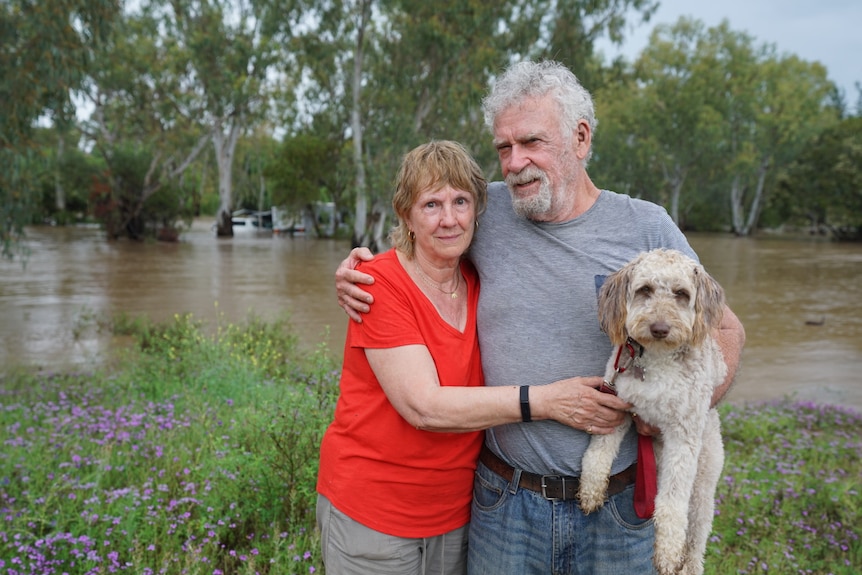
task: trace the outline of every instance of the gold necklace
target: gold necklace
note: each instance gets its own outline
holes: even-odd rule
[[[420,277],[428,286],[432,287],[454,299],[458,297],[457,291],[460,286],[460,269],[456,267],[455,276],[455,287],[451,292],[443,289],[440,284],[439,284],[426,275],[422,270],[418,263],[414,259],[414,265],[417,272]]]

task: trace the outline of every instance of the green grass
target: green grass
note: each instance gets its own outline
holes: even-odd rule
[[[314,485],[320,436],[330,420],[337,392],[337,369],[325,349],[301,355],[285,321],[266,323],[254,318],[243,325],[223,325],[212,335],[190,316],[177,316],[172,323],[162,325],[136,324],[137,347],[104,373],[5,373],[0,386],[0,424],[4,443],[0,463],[0,574],[108,573],[122,570],[138,574],[157,573],[322,573],[314,523]]]
[[[290,574],[323,573],[314,523],[315,487],[319,440],[330,420],[337,395],[338,367],[325,348],[302,354],[286,320],[268,322],[252,317],[242,325],[224,324],[211,329],[185,314],[163,325],[119,316],[104,327],[132,337],[137,344],[104,371],[89,373],[10,372],[0,376],[0,575],[133,573],[138,574]],[[717,494],[717,513],[706,561],[708,574],[749,573],[858,574],[862,558],[859,536],[860,480],[862,473],[859,413],[837,407],[787,402],[721,407],[728,458]]]
[[[740,573],[819,574],[858,574],[862,568],[862,545],[860,541],[860,491],[862,487],[862,416],[857,412],[840,407],[783,401],[754,404],[745,407],[725,406],[721,408],[724,438],[727,455],[722,480],[717,491],[717,511],[706,559],[706,574]]]

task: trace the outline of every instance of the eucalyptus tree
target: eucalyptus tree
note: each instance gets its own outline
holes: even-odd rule
[[[649,11],[654,3],[638,0],[611,1],[523,0],[495,4],[477,0],[442,0],[434,2],[419,0],[335,0],[313,3],[318,14],[303,39],[307,80],[312,84],[307,93],[335,96],[330,100],[342,116],[347,109],[352,120],[343,128],[352,136],[355,168],[356,213],[353,241],[367,245],[381,238],[393,176],[402,155],[410,148],[431,138],[457,139],[467,146],[491,174],[498,166],[481,118],[480,103],[491,78],[511,60],[552,56],[554,42],[563,43],[565,25],[557,25],[557,15],[567,15],[566,25],[578,21],[586,32],[581,34],[583,54],[592,54],[590,43],[610,26],[619,31],[629,8]],[[369,202],[371,206],[370,224],[365,224]]]
[[[369,215],[368,164],[366,160],[366,123],[368,64],[379,50],[379,39],[388,18],[386,0],[310,0],[307,5],[305,25],[297,37],[297,56],[304,69],[301,99],[307,116],[306,125],[294,127],[296,140],[285,142],[282,151],[288,152],[296,142],[311,138],[316,147],[331,150],[338,148],[349,152],[352,156],[354,215],[351,241],[353,245],[369,245],[372,241],[367,223]],[[318,136],[327,140],[329,144],[319,141],[307,132],[310,125],[323,130]],[[317,179],[315,174],[309,174],[301,180]],[[281,175],[290,172],[290,166],[285,166]],[[351,140],[349,146],[341,146],[347,139]],[[305,165],[311,169],[316,163]]]
[[[682,18],[674,26],[660,25],[652,33],[649,43],[634,64],[638,91],[634,102],[634,116],[638,119],[634,135],[641,144],[654,152],[651,163],[661,177],[663,187],[659,202],[666,205],[673,220],[679,224],[681,219],[681,206],[683,191],[691,174],[708,161],[718,145],[723,119],[715,104],[714,71],[703,66],[700,51],[705,26],[697,20]]]
[[[770,191],[774,190],[777,178],[818,132],[834,124],[842,111],[834,105],[835,86],[827,80],[825,67],[816,62],[807,62],[791,54],[779,54],[773,44],[759,44],[748,34],[732,31],[726,21],[706,31],[701,39],[698,58],[704,74],[710,76],[715,92],[710,104],[720,111],[723,121],[715,160],[726,169],[719,180],[725,186],[730,217],[730,227],[737,235],[749,235],[755,230]]]
[[[379,109],[369,110],[383,140],[397,142],[400,137],[406,146],[431,138],[449,137],[460,140],[470,148],[490,174],[498,169],[496,156],[481,117],[480,105],[490,82],[509,63],[523,59],[555,59],[568,66],[589,89],[597,89],[604,81],[601,61],[594,51],[594,43],[605,34],[615,41],[621,41],[627,18],[647,20],[657,6],[653,0],[604,0],[584,1],[562,0],[522,0],[493,5],[479,0],[449,0],[430,3],[419,0],[400,0],[392,4],[390,32],[384,38],[372,81],[377,87]]]
[[[862,115],[845,119],[826,129],[809,142],[780,180],[779,185],[782,203],[787,206],[792,215],[807,220],[811,230],[818,232],[825,229],[836,239],[862,241]]]
[[[108,166],[104,177],[107,184],[99,188],[101,208],[99,212],[109,237],[128,236],[134,239],[142,237],[146,232],[144,225],[147,203],[166,185],[175,190],[183,188],[175,185],[210,141],[211,134],[197,124],[181,98],[182,94],[176,73],[176,55],[160,34],[161,24],[148,5],[138,12],[125,14],[117,22],[109,39],[93,54],[94,66],[78,93],[92,113],[80,125]],[[142,160],[146,163],[146,170],[137,167]]]
[[[590,2],[556,2],[546,11],[542,26],[544,38],[539,56],[559,61],[574,71],[580,81],[592,92],[599,90],[608,82],[610,74],[619,74],[622,62],[613,62],[609,68],[595,49],[595,43],[605,35],[614,44],[622,44],[626,27],[648,22],[660,5],[656,0],[631,0],[624,2],[617,0],[595,0]]]
[[[796,157],[819,132],[834,125],[839,120],[840,110],[829,104],[828,97],[834,88],[821,64],[806,62],[793,55],[765,58],[757,63],[755,75],[751,80],[740,83],[738,78],[729,77],[724,94],[728,105],[741,113],[729,115],[726,125],[730,133],[727,139],[728,164],[732,171],[730,175],[730,203],[733,232],[746,237],[755,230],[769,192],[774,188],[777,176],[791,164]]]
[[[354,244],[361,243],[365,246],[370,241],[366,236],[357,241],[358,233],[366,228],[367,197],[365,164],[362,159],[364,148],[363,144],[362,101],[363,68],[367,43],[366,38],[372,13],[373,0],[357,0],[349,6],[350,16],[353,21],[353,38],[351,86],[351,119],[350,126],[353,144],[353,154],[356,178],[356,222],[354,230]]]
[[[655,159],[661,152],[657,140],[641,136],[650,134],[644,128],[644,108],[648,106],[637,81],[630,74],[616,81],[607,83],[593,93],[599,123],[593,139],[593,152],[589,167],[591,178],[605,188],[658,203],[663,203],[662,191],[664,179]]]
[[[3,104],[0,108],[0,241],[3,257],[11,257],[23,236],[23,227],[33,218],[36,204],[33,197],[35,183],[23,169],[28,155],[35,154],[32,131],[37,118],[69,119],[75,115],[68,91],[79,85],[90,64],[88,49],[105,39],[120,8],[120,0],[44,0],[37,2],[25,0],[6,0],[0,4],[0,96]]]
[[[217,216],[217,232],[219,236],[232,236],[231,215],[233,204],[233,174],[236,145],[241,135],[266,119],[279,84],[286,81],[283,44],[287,41],[298,16],[298,3],[288,0],[149,0],[142,3],[143,7],[158,18],[158,29],[167,52],[173,90],[166,94],[174,107],[203,130],[213,144],[216,160],[220,201]]]
[[[478,156],[482,163],[492,169],[496,167],[483,125],[480,103],[489,79],[505,61],[516,36],[523,38],[522,29],[538,28],[540,18],[525,16],[508,30],[502,25],[522,3],[516,2],[492,5],[476,0],[448,0],[432,3],[415,0],[400,0],[388,3],[387,24],[378,42],[379,47],[368,67],[367,92],[369,96],[365,106],[366,155],[375,169],[370,175],[371,188],[377,191],[373,201],[372,220],[376,227],[372,236],[380,238],[388,209],[392,180],[404,152],[429,139],[457,139]]]
[[[829,104],[829,96],[834,90],[822,65],[803,61],[792,55],[777,55],[773,45],[757,46],[750,35],[732,31],[727,22],[708,29],[699,21],[682,17],[676,24],[657,27],[652,34],[650,43],[634,64],[635,82],[631,85],[635,90],[630,137],[641,146],[652,151],[651,165],[660,172],[664,194],[658,201],[666,204],[674,221],[681,223],[685,210],[698,203],[717,204],[708,194],[724,191],[727,217],[724,225],[740,235],[749,235],[755,228],[769,190],[774,186],[775,175],[788,165],[810,137],[836,120],[838,110]]]

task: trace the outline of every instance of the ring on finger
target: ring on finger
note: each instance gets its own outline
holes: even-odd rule
[[[593,426],[591,425],[590,424],[586,430],[588,434],[592,434],[592,432]]]

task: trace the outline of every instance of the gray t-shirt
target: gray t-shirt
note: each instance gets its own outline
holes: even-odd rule
[[[597,293],[605,278],[641,252],[659,247],[674,248],[696,258],[686,239],[662,207],[652,203],[603,190],[594,205],[581,216],[564,223],[533,222],[514,214],[508,189],[503,182],[490,183],[488,207],[481,220],[469,253],[482,279],[477,321],[486,386],[540,385],[575,376],[602,376],[612,348],[609,339],[600,329],[597,314]],[[553,421],[539,421],[498,426],[486,431],[486,444],[514,467],[541,474],[580,475],[580,462],[589,440],[588,434]],[[632,428],[611,471],[617,474],[636,460],[636,436]]]

